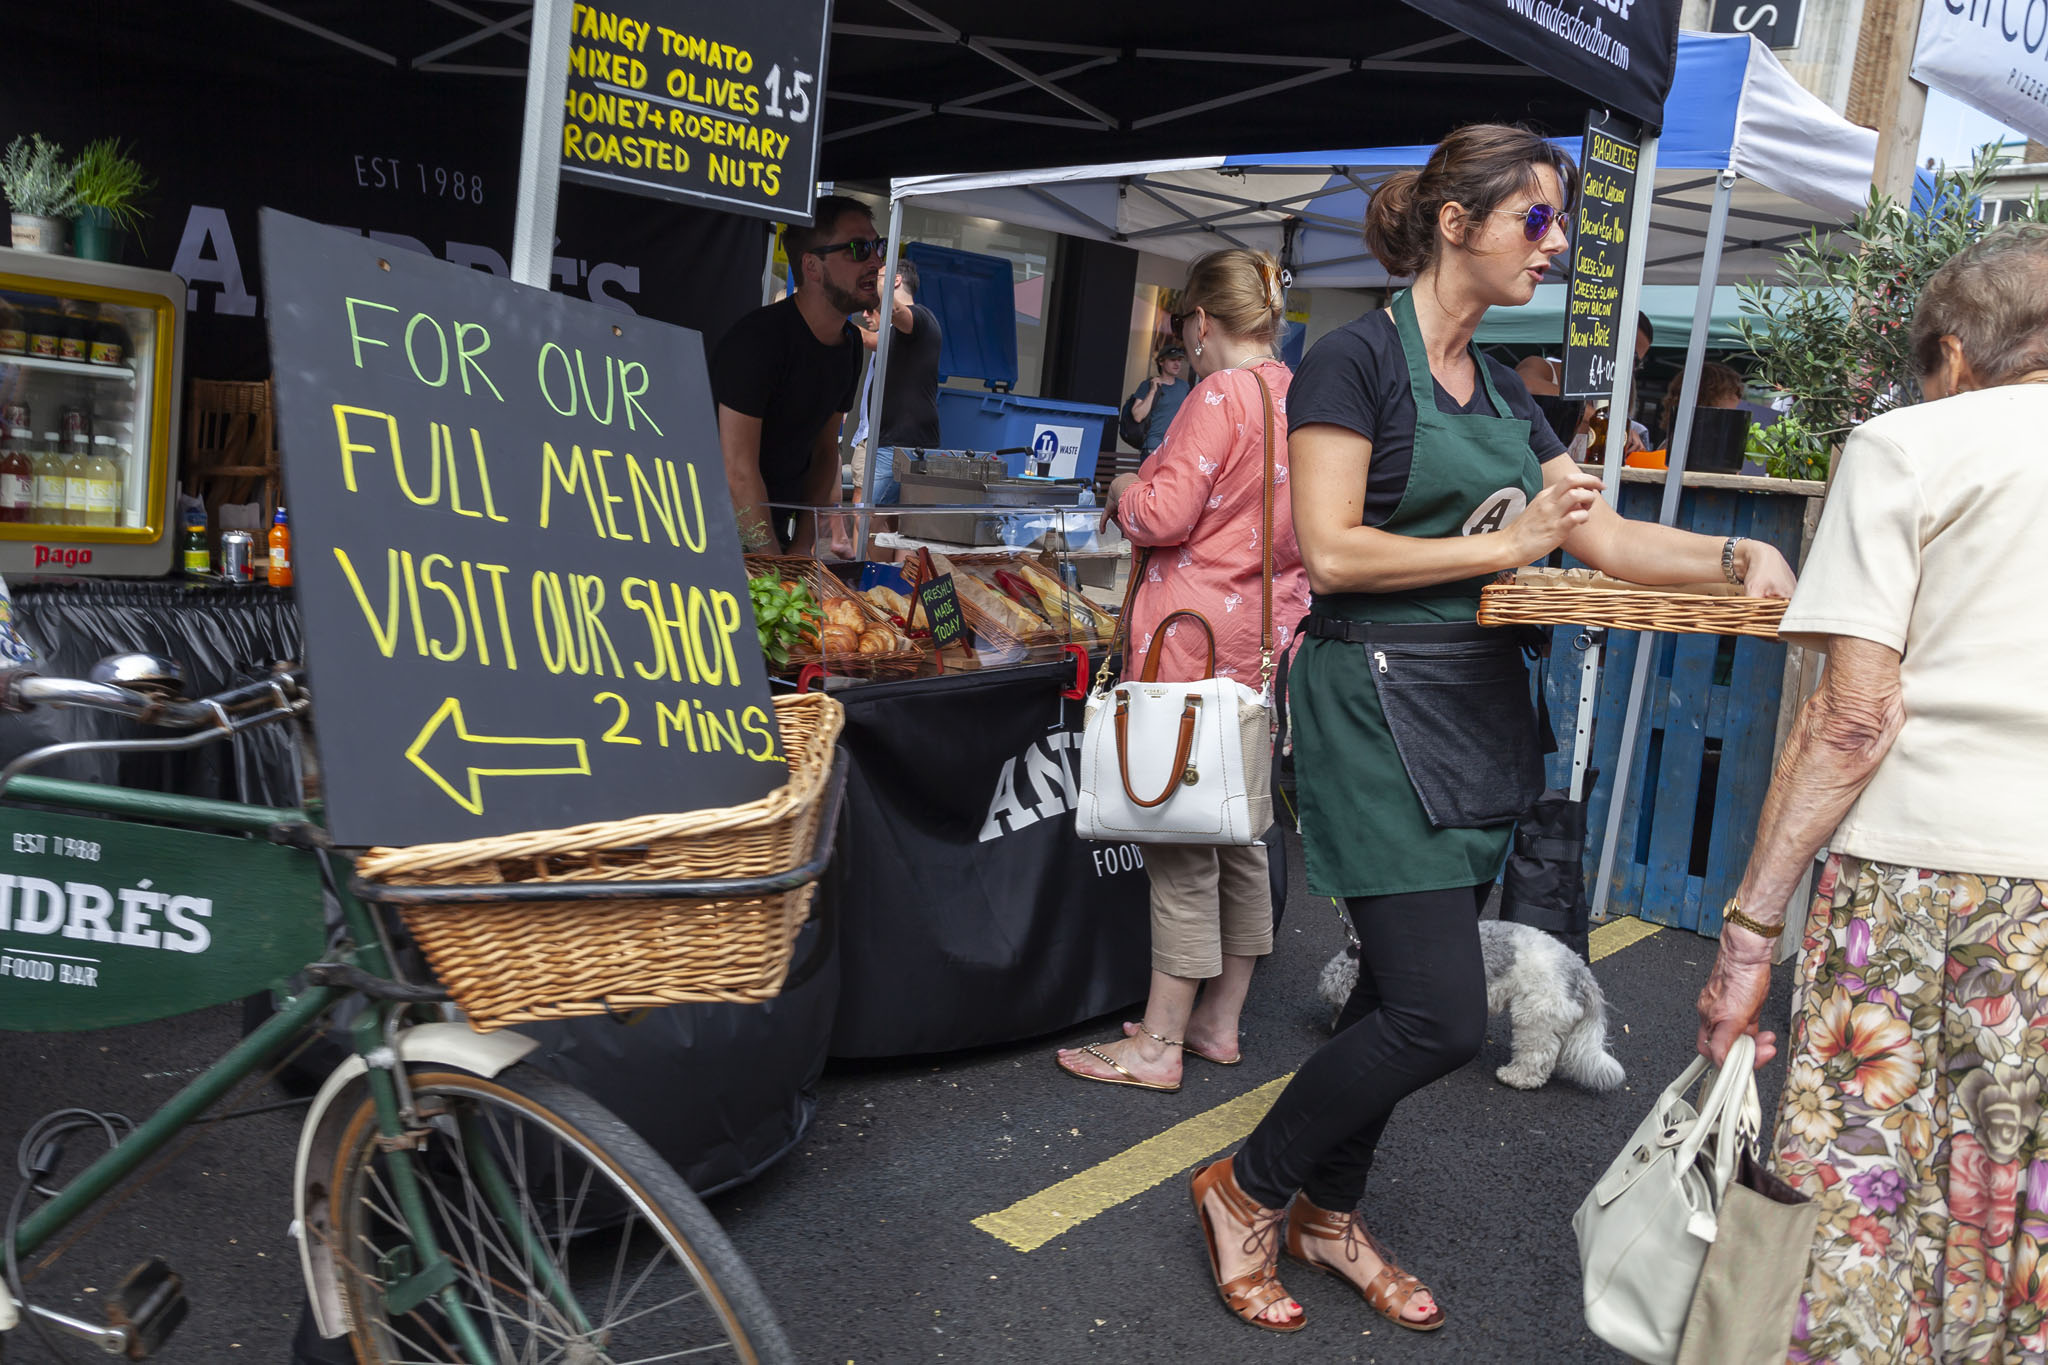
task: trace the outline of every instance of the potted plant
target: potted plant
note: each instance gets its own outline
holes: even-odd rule
[[[72,163],[65,161],[61,147],[37,135],[15,138],[0,157],[0,191],[6,194],[12,213],[12,242],[17,249],[61,254],[65,241],[65,219],[71,215],[77,202]]]
[[[76,221],[75,253],[81,258],[113,262],[120,261],[126,235],[138,232],[144,213],[138,201],[155,187],[138,162],[124,152],[117,138],[107,137],[87,144],[75,166],[75,186],[79,208]]]

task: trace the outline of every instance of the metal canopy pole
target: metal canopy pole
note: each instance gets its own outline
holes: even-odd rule
[[[1633,383],[1635,342],[1655,197],[1659,136],[1645,135],[1639,149],[1636,197],[1631,209],[1630,230],[1620,301],[1619,354],[1629,358],[1629,369],[1617,368],[1610,413],[1624,409]],[[1573,800],[1584,800],[1590,762],[1593,721],[1605,633],[1595,631],[1584,653],[1573,741],[1569,791]],[[1628,427],[1626,420],[1618,424],[1610,420],[1603,469],[1612,472],[1622,467]],[[1605,478],[1603,493],[1610,505],[1618,508],[1620,478]]]
[[[550,283],[558,203],[572,5],[571,0],[534,0],[512,252],[509,259],[511,279],[546,290]]]
[[[866,553],[873,514],[873,497],[881,438],[880,425],[888,359],[892,348],[894,283],[902,246],[900,239],[904,203],[895,193],[892,187],[883,270],[879,278],[880,297],[876,348],[872,362],[865,419],[868,439],[862,473],[856,547],[860,553]]]
[[[1668,463],[1659,517],[1661,525],[1674,524],[1680,500],[1715,285],[1718,277],[1732,193],[1737,177],[1725,169],[1717,178],[1702,262],[1700,284],[1683,373],[1678,411],[1674,416]],[[1655,631],[1640,633],[1633,675],[1626,705],[1591,912],[1594,921],[1601,919],[1608,901],[1632,759],[1651,662],[1661,638]]]

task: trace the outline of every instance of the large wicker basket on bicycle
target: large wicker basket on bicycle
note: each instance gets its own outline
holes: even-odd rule
[[[1726,584],[1701,584],[1659,588],[1624,582],[1583,569],[1524,568],[1518,572],[1513,582],[1488,584],[1482,591],[1477,621],[1486,626],[1563,624],[1635,631],[1748,635],[1774,639],[1788,602],[1779,598],[1747,598],[1738,587]]]
[[[401,915],[442,983],[478,1029],[687,1002],[759,1002],[779,993],[815,888],[808,886],[768,897],[720,901],[591,901],[404,908]],[[373,849],[357,863],[362,880],[392,885],[447,886],[542,882],[680,880],[765,876],[790,871],[810,858],[843,712],[838,702],[816,693],[778,697],[774,705],[789,763],[789,782],[764,798],[742,805],[434,845]]]

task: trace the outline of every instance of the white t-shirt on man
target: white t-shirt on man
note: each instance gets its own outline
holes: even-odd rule
[[[1813,636],[1852,636],[1888,645],[1902,653],[1904,729],[1829,843],[1831,850],[1864,859],[1939,871],[2048,880],[2048,385],[2019,383],[1886,412],[1852,432],[1781,633],[1797,644],[1816,646]]]

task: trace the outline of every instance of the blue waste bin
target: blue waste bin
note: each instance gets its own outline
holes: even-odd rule
[[[943,448],[984,452],[1014,451],[1004,456],[1009,474],[1020,475],[1031,473],[1085,480],[1093,478],[1106,424],[1115,421],[1117,408],[1013,394],[942,387],[938,391],[938,407]]]

